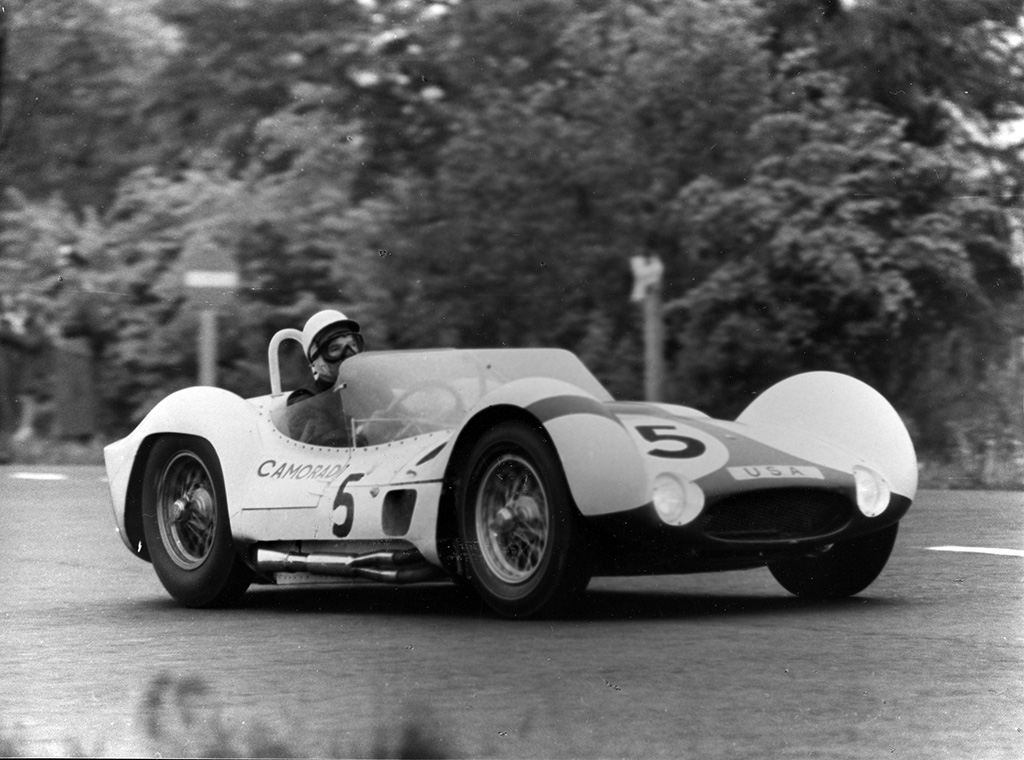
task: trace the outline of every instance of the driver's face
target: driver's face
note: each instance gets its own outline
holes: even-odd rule
[[[334,383],[337,379],[340,362],[327,362],[322,355],[316,358],[312,364],[313,373],[316,378],[332,383]]]
[[[361,342],[357,336],[350,333],[346,333],[335,337],[325,344],[321,346],[321,354],[328,362],[339,362],[359,352],[361,348]]]
[[[345,333],[337,336],[321,346],[319,353],[313,363],[314,372],[317,377],[333,383],[337,380],[339,365],[346,359],[360,352],[362,348],[362,342],[359,335]]]

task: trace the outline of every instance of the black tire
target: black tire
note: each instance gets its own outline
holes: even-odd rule
[[[246,590],[255,575],[238,553],[231,535],[222,470],[214,448],[205,440],[188,436],[164,436],[155,443],[148,459],[144,479],[142,507],[143,529],[153,566],[162,584],[175,599],[188,607],[210,607],[227,605],[237,600]]]
[[[521,422],[506,422],[493,427],[478,439],[470,452],[457,492],[459,532],[466,554],[470,582],[487,605],[500,615],[512,618],[551,616],[569,611],[580,598],[591,576],[590,556],[581,518],[575,507],[558,457],[537,429]]]
[[[852,596],[866,589],[881,573],[891,554],[898,531],[898,522],[878,532],[834,544],[828,550],[816,555],[790,558],[770,563],[769,570],[779,583],[787,590],[801,598],[832,599]]]

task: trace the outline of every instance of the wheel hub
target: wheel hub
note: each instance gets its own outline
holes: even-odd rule
[[[202,462],[190,453],[182,453],[172,459],[164,470],[159,488],[158,507],[158,521],[162,539],[172,561],[180,567],[189,570],[199,567],[210,554],[216,530],[216,503],[210,482],[210,476]]]
[[[213,505],[213,497],[205,488],[197,487],[191,493],[177,499],[171,504],[170,517],[173,523],[185,523],[194,515],[206,520],[212,513]]]
[[[483,558],[493,573],[507,583],[521,583],[527,581],[540,566],[547,543],[548,531],[544,493],[536,474],[527,462],[511,455],[496,462],[482,480],[477,512],[478,526]]]

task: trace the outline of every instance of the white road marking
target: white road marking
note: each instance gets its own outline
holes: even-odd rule
[[[9,477],[16,479],[47,481],[52,481],[67,480],[67,475],[58,473],[38,472],[12,472]]]
[[[951,545],[945,546],[927,547],[927,549],[934,551],[940,551],[966,553],[974,553],[1005,556],[1024,557],[1024,550],[978,547],[972,547]]]

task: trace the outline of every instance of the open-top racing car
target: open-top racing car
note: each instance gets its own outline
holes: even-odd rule
[[[690,573],[766,566],[787,591],[807,597],[839,597],[860,593],[881,573],[917,487],[917,465],[913,444],[895,409],[871,387],[846,375],[818,371],[788,378],[759,395],[734,421],[715,420],[695,409],[671,404],[616,401],[571,352],[555,349],[370,351],[343,362],[334,389],[290,406],[281,387],[278,353],[282,341],[302,338],[296,330],[282,330],[269,345],[271,394],[246,400],[218,387],[193,387],[173,393],[158,404],[129,436],[105,447],[105,458],[117,529],[131,552],[152,563],[163,586],[181,603],[199,608],[235,601],[252,583],[429,582],[449,579],[472,586],[492,609],[508,618],[556,614],[579,597],[593,575]]]

